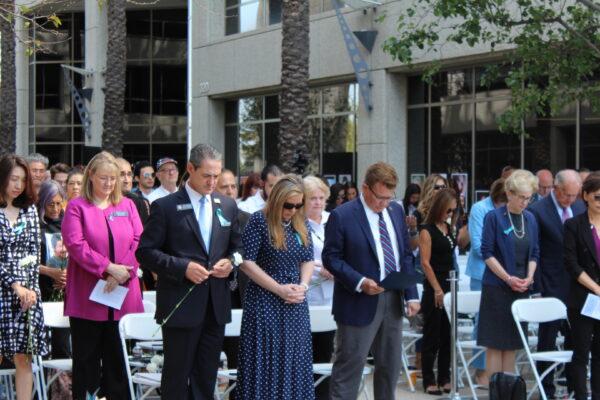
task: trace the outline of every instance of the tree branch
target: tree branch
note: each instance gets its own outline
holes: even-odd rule
[[[585,6],[594,10],[598,12],[600,12],[600,5],[591,0],[575,0],[578,2],[585,5]]]
[[[567,24],[563,19],[559,17],[556,22],[557,22],[570,32],[578,37],[585,42],[587,46],[595,52],[597,57],[600,58],[600,48],[593,43],[584,35]]]

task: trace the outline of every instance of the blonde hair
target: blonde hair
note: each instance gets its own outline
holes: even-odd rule
[[[433,174],[428,176],[423,185],[420,201],[418,209],[423,219],[423,221],[427,219],[427,216],[432,205],[436,192],[434,188],[438,180],[443,180],[448,189],[448,181],[442,176],[438,174]]]
[[[93,192],[92,183],[90,179],[92,174],[94,174],[100,169],[107,167],[113,170],[116,178],[115,185],[112,192],[109,197],[109,202],[116,206],[122,200],[121,181],[119,178],[120,168],[115,157],[106,151],[102,151],[94,156],[87,165],[83,173],[83,177],[81,197],[87,200],[88,202],[93,203]]]
[[[538,178],[534,174],[527,170],[519,169],[514,171],[505,181],[504,185],[506,192],[511,191],[514,193],[518,193],[530,191],[533,193],[537,192],[538,188]]]
[[[281,250],[287,250],[286,243],[285,232],[282,225],[282,221],[281,217],[283,209],[283,205],[290,196],[299,195],[304,195],[304,186],[301,177],[293,174],[289,174],[283,176],[274,186],[269,196],[263,212],[266,218],[269,235],[275,248]],[[305,222],[304,208],[300,208],[294,215],[291,222],[294,229],[299,236],[302,243],[305,247],[309,245],[308,232]]]
[[[311,175],[304,178],[303,181],[305,193],[305,199],[318,190],[320,190],[323,192],[325,199],[329,198],[330,194],[330,190],[323,180]]]

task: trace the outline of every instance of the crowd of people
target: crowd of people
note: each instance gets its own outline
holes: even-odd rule
[[[106,152],[97,153],[85,167],[50,166],[45,156],[35,153],[26,158],[8,154],[0,159],[0,354],[4,366],[15,367],[17,399],[32,398],[32,355],[73,359],[72,399],[85,399],[91,392],[109,399],[128,399],[130,395],[117,323],[125,314],[143,312],[143,290],[156,290],[156,321],[162,328],[164,360],[160,395],[166,399],[210,399],[214,393],[221,351],[226,352],[228,368],[238,369],[237,385],[231,399],[356,399],[368,355],[373,356],[375,399],[393,399],[401,369],[403,317],[421,318],[423,335],[418,347],[424,392],[437,396],[450,391],[451,326],[443,306],[450,272],[458,269],[457,252],[468,251],[467,271],[471,290],[481,291],[480,313],[475,318],[474,340],[487,351],[474,362],[478,383],[485,385],[494,372],[514,372],[515,354],[523,346],[510,309],[516,299],[539,296],[560,298],[568,307],[568,320],[539,325],[538,351],[555,350],[559,331],[565,339],[564,346],[574,351],[573,361],[566,365],[566,383],[577,400],[587,399],[587,365],[591,353],[591,398],[600,400],[600,322],[580,313],[588,293],[600,295],[600,173],[580,173],[573,170],[531,172],[507,166],[490,187],[489,196],[466,209],[459,182],[434,173],[421,184],[407,184],[403,198],[396,198],[400,178],[391,165],[381,162],[369,166],[361,184],[329,184],[321,177],[286,174],[274,164],[246,177],[241,184],[233,172],[223,168],[222,155],[210,145],[200,144],[192,148],[185,167],[169,156],[133,164]],[[337,325],[337,331],[311,334],[309,306],[330,306]],[[71,328],[47,330],[44,325],[42,302],[62,301]],[[380,284],[391,272],[424,275],[422,296],[412,284],[402,290],[384,290]],[[89,299],[100,280],[106,294],[120,286],[128,289],[119,309]],[[224,338],[232,307],[244,309],[240,338]],[[334,361],[331,377],[315,388],[312,363]],[[554,375],[544,378],[544,389],[549,398],[555,396]]]

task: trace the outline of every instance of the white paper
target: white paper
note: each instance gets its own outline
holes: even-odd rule
[[[129,289],[125,287],[118,285],[114,290],[109,293],[105,293],[104,289],[107,283],[106,281],[101,279],[97,283],[92,292],[89,299],[95,302],[111,307],[115,309],[120,310]]]
[[[591,294],[588,294],[586,301],[582,309],[581,314],[595,319],[600,320],[600,296],[595,295]]]

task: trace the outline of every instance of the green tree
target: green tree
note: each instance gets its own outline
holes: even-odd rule
[[[282,39],[281,62],[281,82],[282,88],[280,102],[280,131],[278,145],[280,156],[280,163],[284,170],[289,171],[299,172],[295,165],[298,155],[307,160],[308,156],[309,126],[308,122],[309,102],[309,5],[308,0],[282,0]]]
[[[441,66],[445,46],[449,45],[488,49],[492,53],[501,53],[507,65],[494,65],[487,68],[481,79],[483,85],[488,85],[498,77],[502,68],[508,67],[505,81],[512,93],[512,104],[498,120],[501,131],[524,133],[522,121],[530,115],[546,116],[555,115],[568,104],[578,100],[588,100],[595,110],[600,110],[600,97],[598,93],[600,50],[600,5],[590,0],[417,0],[398,18],[398,33],[384,41],[384,50],[402,63],[411,64],[420,57],[433,54],[435,61],[426,68],[424,79],[429,81]]]

